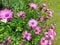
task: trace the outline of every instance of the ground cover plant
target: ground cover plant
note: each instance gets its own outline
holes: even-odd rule
[[[53,10],[49,7],[48,6],[50,5],[47,4],[48,0],[47,2],[43,1],[42,3],[42,0],[41,1],[40,3],[40,0],[39,1],[35,0],[30,1],[32,0],[25,0],[27,1],[21,0],[13,0],[15,1],[11,0],[1,0],[0,5],[1,6],[0,9],[0,45],[60,45],[56,43],[58,42],[56,41],[55,43],[54,40],[57,40],[55,38],[57,34],[56,35],[56,31],[55,33],[57,23],[54,23],[56,22],[52,19],[55,19],[54,16]]]

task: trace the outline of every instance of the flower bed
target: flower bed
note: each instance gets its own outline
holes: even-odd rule
[[[22,9],[17,11],[16,9],[15,11],[9,8],[4,8],[0,10],[0,40],[1,38],[0,43],[1,41],[0,45],[52,45],[52,41],[53,41],[56,35],[56,32],[54,31],[55,29],[55,25],[57,25],[53,23],[47,24],[47,21],[51,19],[52,17],[53,19],[53,15],[52,12],[47,6],[47,4],[43,3],[39,6],[35,3],[31,2],[30,2],[27,4],[28,6],[27,5],[25,9],[27,10]]]

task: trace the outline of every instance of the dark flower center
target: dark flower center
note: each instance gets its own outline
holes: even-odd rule
[[[0,16],[1,18],[1,14]]]
[[[42,40],[43,44],[45,40]]]
[[[5,17],[8,17],[9,15],[10,14],[6,14]]]
[[[23,17],[24,15],[25,14],[20,14],[20,17]]]
[[[32,25],[34,25],[34,22],[32,22]]]
[[[26,34],[26,37],[28,37],[28,34]]]
[[[38,32],[38,30],[35,30],[35,32]]]

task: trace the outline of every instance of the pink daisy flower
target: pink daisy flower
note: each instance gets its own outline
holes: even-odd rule
[[[32,8],[36,9],[37,7],[37,5],[36,4],[31,2],[30,4],[29,2],[29,6]]]
[[[46,37],[42,37],[40,41],[41,45],[52,45],[51,40],[46,40]]]
[[[47,39],[44,37],[42,37],[40,41],[41,45],[47,45],[48,41],[44,39]]]
[[[48,31],[50,34],[48,35],[54,35],[55,37],[55,34],[53,30],[54,29],[48,29]]]
[[[7,42],[11,42],[11,38],[12,37],[8,36],[5,41]]]
[[[14,13],[10,10],[6,8],[0,11],[0,18],[5,19],[7,19],[10,18],[8,19],[12,18],[13,14]]]
[[[25,30],[22,37],[28,40],[29,42],[31,38],[31,33],[30,33],[26,30]]]
[[[37,26],[34,31],[35,34],[39,34],[41,31],[39,26]]]
[[[44,19],[41,15],[39,19],[41,21],[41,23]]]
[[[20,42],[20,44],[18,45],[24,45],[24,42]]]
[[[23,11],[21,11],[17,13],[17,16],[20,17],[24,17],[25,16],[25,12]]]
[[[36,27],[38,23],[35,19],[32,19],[28,21],[29,28],[30,27]]]

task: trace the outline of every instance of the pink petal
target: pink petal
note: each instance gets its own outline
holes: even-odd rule
[[[20,42],[20,44],[18,45],[24,45],[24,42]]]
[[[1,43],[0,45],[6,45],[2,43]]]
[[[36,4],[31,2],[30,4],[29,2],[29,6],[32,8],[36,9],[37,7],[37,5]]]
[[[49,45],[52,45],[52,43],[50,39],[49,41]]]
[[[25,12],[23,11],[21,11],[17,13],[17,16],[20,17],[24,17],[25,16]]]
[[[41,23],[44,19],[41,15],[39,19],[41,21]]]
[[[51,40],[54,40],[54,36],[52,35],[50,35]]]

